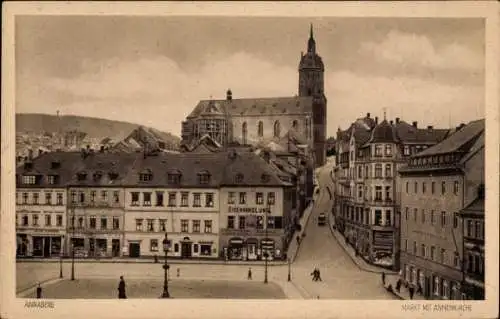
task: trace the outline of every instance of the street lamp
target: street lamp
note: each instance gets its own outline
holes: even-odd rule
[[[63,249],[64,237],[65,239],[64,234],[61,238],[60,251],[60,267],[59,278],[63,278],[63,271],[62,267],[63,255]]]
[[[170,267],[169,266],[167,260],[167,256],[169,248],[168,235],[169,234],[165,233],[165,237],[162,243],[163,243],[163,249],[165,253],[165,261],[163,266],[164,272],[164,283],[163,292],[161,296],[161,298],[170,298],[170,295],[168,289],[168,271]]]
[[[72,238],[70,239],[72,252],[71,251],[72,256],[71,275],[71,280],[74,281],[75,279],[75,238],[74,240],[75,232],[75,210],[73,206],[72,211],[73,214],[72,219]]]
[[[287,279],[290,283],[291,279],[291,261],[289,257],[288,260],[288,277]]]

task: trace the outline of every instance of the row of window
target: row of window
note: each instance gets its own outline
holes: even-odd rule
[[[442,264],[447,264],[448,259],[447,258],[447,251],[442,248],[440,249],[434,246],[433,245],[429,247],[422,243],[419,248],[417,241],[413,241],[413,245],[412,250],[413,255],[422,257],[423,258],[438,262]],[[453,257],[453,266],[460,268],[460,256],[458,252],[454,252]],[[409,241],[405,238],[405,246],[404,244],[405,251],[409,252]]]
[[[466,237],[482,240],[484,240],[484,220],[465,219],[465,233]]]
[[[109,197],[109,193],[112,193],[112,203],[118,204],[120,201],[120,191],[115,191],[109,192],[105,190],[100,191],[99,194],[94,190],[90,191],[88,199],[90,203],[94,203],[98,202],[103,203],[109,203],[110,198]],[[78,192],[73,190],[70,194],[72,204],[76,204],[77,202],[82,204],[87,202],[86,194],[83,190]]]
[[[242,215],[238,216],[229,215],[227,218],[227,229],[264,229],[265,221],[265,216],[244,216]],[[283,218],[280,216],[268,216],[267,219],[268,229],[283,229]],[[236,226],[237,221],[238,222],[237,227]]]
[[[29,216],[31,216],[31,226],[33,226],[37,227],[41,226],[40,219],[40,215],[36,214],[24,214],[21,218],[21,222],[20,226],[22,226],[26,227],[30,226],[29,221]],[[58,215],[57,213],[55,220],[55,225],[51,214],[45,214],[44,217],[44,226],[49,227],[55,226],[58,227],[62,227],[63,225],[63,214],[59,213]],[[18,214],[16,214],[16,225],[20,225],[18,223]]]
[[[212,254],[212,245],[208,244],[193,244],[192,249],[193,254],[198,254],[202,256],[208,256]],[[159,240],[157,239],[150,239],[150,251],[153,252],[158,252],[159,250]],[[173,248],[174,252],[177,253],[179,252],[179,243],[174,243]],[[170,248],[171,245],[171,240],[168,240],[168,244]]]
[[[478,252],[471,251],[467,251],[466,253],[465,260],[466,263],[465,268],[467,272],[467,273],[472,274],[480,275],[484,275],[484,271],[485,263],[484,255]]]
[[[16,204],[30,205],[41,205],[42,203],[40,200],[40,192],[24,192],[20,193],[16,192]],[[52,192],[44,192],[44,200],[43,205],[63,205],[63,198],[64,194],[57,192],[55,198],[54,197]],[[21,198],[18,196],[21,195]]]
[[[454,163],[460,158],[460,154],[448,154],[444,155],[437,155],[431,156],[412,159],[410,162],[411,165],[422,165],[441,164],[445,164]]]
[[[348,220],[358,223],[361,223],[366,225],[370,225],[370,210],[365,211],[361,208],[355,206],[354,211],[352,207],[350,208],[352,209],[345,214]],[[382,210],[376,209],[374,213],[373,225],[378,226],[392,226],[392,210],[386,210],[384,215]]]
[[[263,205],[264,203],[264,193],[262,192],[256,192],[255,197],[255,204],[258,205]],[[238,203],[244,205],[242,204],[247,204],[247,193],[245,192],[239,192],[238,195]],[[275,204],[275,193],[273,192],[268,192],[267,195],[267,202],[270,206]],[[228,204],[236,204],[236,192],[228,192]]]
[[[279,121],[275,121],[273,127],[273,136],[276,137],[281,137],[281,125]],[[247,123],[245,121],[242,125],[242,139],[244,145],[247,141],[248,131]],[[264,135],[264,124],[261,120],[260,122],[259,120],[257,130],[258,137],[263,137]],[[305,125],[305,129],[306,137],[310,139],[310,119],[306,119]],[[296,130],[299,130],[299,124],[297,120],[293,120],[292,123],[292,128]]]
[[[464,298],[460,291],[458,283],[450,280],[450,281],[433,274],[431,283],[432,287],[429,287],[433,293],[436,297],[442,297],[445,299],[459,300]],[[405,265],[404,270],[404,278],[409,282],[415,285],[419,284],[422,288],[423,291],[425,291],[425,276],[423,271],[414,267],[409,265]]]
[[[459,186],[459,182],[454,180],[453,185],[453,193],[454,195],[458,195],[460,187]],[[421,186],[421,192],[422,194],[426,194],[427,190],[427,183],[422,181]],[[441,193],[443,196],[446,192],[446,182],[442,180],[441,185]],[[431,181],[430,186],[431,186],[430,191],[431,194],[435,194],[436,190],[436,183]],[[414,182],[413,189],[413,193],[416,194],[419,192],[419,186],[418,182]],[[406,182],[406,193],[409,194],[410,190],[410,182]]]
[[[382,157],[384,154],[385,149],[385,157],[389,157],[393,155],[393,149],[391,144],[379,145],[381,144],[375,146],[375,151],[374,153],[375,157]],[[409,156],[418,153],[423,150],[424,150],[429,146],[425,145],[418,145],[412,146],[408,145],[404,145],[403,150],[403,156]],[[349,153],[344,153],[340,154],[339,162],[349,162],[349,155],[351,160],[354,160],[354,150]],[[370,156],[371,152],[370,148],[365,149],[358,149],[358,157],[362,158]]]
[[[30,175],[23,175],[21,181],[22,184],[27,185],[34,185],[39,184],[42,180],[42,176]],[[47,183],[50,185],[55,185],[59,183],[59,176],[57,175],[50,175],[46,176]]]
[[[155,219],[146,219],[138,218],[134,221],[136,222],[136,231],[156,232],[167,232],[167,219],[158,219],[158,227],[156,226],[157,220]],[[191,220],[191,230],[188,224],[190,224],[188,219],[180,219],[181,232],[186,233],[201,233],[201,220]],[[212,220],[203,220],[203,233],[213,233],[213,224]],[[143,222],[146,221],[146,223]]]
[[[430,224],[434,225],[436,222],[436,214],[434,210],[430,210],[430,217],[431,218],[427,217],[425,209],[421,209],[420,220],[422,224],[426,223],[427,220],[429,220]],[[440,215],[440,223],[441,227],[445,227],[447,224],[447,213],[443,210]],[[456,212],[453,215],[453,228],[457,228],[459,224],[459,218]],[[419,220],[418,215],[418,209],[414,207],[413,212],[413,219],[416,224]],[[405,218],[406,220],[410,220],[410,208],[406,206],[405,211]]]
[[[152,206],[152,192],[131,192],[131,206],[141,206],[141,196],[142,198],[142,206]],[[192,195],[192,207],[202,207],[201,192],[193,192]],[[206,192],[204,198],[204,207],[214,207],[214,193]],[[154,206],[160,207],[164,206],[164,192],[160,191],[155,192],[155,201]],[[177,207],[177,192],[168,192],[168,207]],[[181,192],[180,203],[180,207],[188,207],[189,192]]]
[[[100,216],[102,217],[98,218],[95,216],[89,216],[88,219],[88,226],[86,226],[90,229],[99,229],[104,230],[109,229],[109,225],[108,222],[109,217],[105,216]],[[113,230],[119,230],[120,228],[120,217],[115,216],[110,218],[112,218],[112,226],[111,226]],[[84,217],[78,217],[77,224],[77,228],[85,228],[84,221]],[[76,217],[71,216],[71,225],[74,225],[75,220],[73,219]],[[100,222],[98,227],[97,223],[98,219]]]

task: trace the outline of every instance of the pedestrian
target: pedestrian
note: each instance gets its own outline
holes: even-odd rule
[[[399,294],[401,288],[402,282],[403,281],[399,278],[397,281],[396,286],[396,290]]]
[[[177,268],[176,273],[177,277],[180,277],[180,268]]]
[[[126,287],[125,282],[123,276],[120,276],[120,280],[118,288],[118,298],[121,299],[127,299],[126,294]]]
[[[36,297],[37,299],[41,299],[42,297],[42,289],[40,285],[40,283],[38,283],[36,290]]]
[[[248,270],[248,274],[247,278],[248,280],[252,280],[252,272],[250,267]]]
[[[314,268],[313,272],[311,273],[312,279],[312,281],[317,281],[317,276],[318,278],[317,272],[318,272],[317,268]]]
[[[386,277],[385,272],[382,272],[382,282],[385,287],[385,279]]]
[[[422,294],[423,290],[421,285],[420,282],[417,284],[417,289],[416,293],[418,294]]]
[[[300,244],[300,237],[298,234],[296,238],[297,244]]]
[[[317,269],[317,276],[316,281],[322,281],[320,273],[320,271],[321,270]]]
[[[413,299],[414,293],[414,288],[412,284],[409,288],[409,295],[411,300]]]

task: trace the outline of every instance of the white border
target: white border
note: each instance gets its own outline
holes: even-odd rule
[[[498,23],[500,11],[496,2],[458,2],[298,2],[286,3],[264,2],[170,2],[5,2],[3,7],[2,46],[2,81],[1,170],[0,259],[0,318],[23,318],[27,317],[50,318],[57,316],[76,318],[96,317],[145,318],[155,317],[172,318],[318,318],[341,317],[352,318],[375,317],[379,318],[400,317],[452,318],[460,317],[471,318],[497,317],[498,293],[499,177],[498,101],[500,88],[498,81],[499,33]],[[150,15],[275,16],[381,17],[486,17],[486,166],[487,174],[486,187],[487,191],[486,268],[486,301],[466,302],[472,306],[472,312],[403,312],[401,308],[402,302],[381,301],[299,300],[274,301],[178,300],[84,300],[56,300],[54,309],[24,309],[24,301],[15,298],[15,243],[14,214],[15,210],[14,191],[15,154],[14,35],[14,16],[19,14],[54,15],[68,14],[79,15]],[[416,301],[411,304],[435,304],[435,302]]]

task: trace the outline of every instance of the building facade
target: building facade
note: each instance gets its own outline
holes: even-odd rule
[[[188,145],[195,144],[205,136],[209,136],[222,147],[236,143],[244,145],[255,145],[265,141],[278,139],[291,130],[297,131],[307,139],[307,143],[313,148],[316,166],[323,166],[326,155],[326,130],[327,102],[324,91],[324,65],[316,50],[316,44],[311,27],[306,54],[302,53],[299,65],[299,84],[298,95],[294,97],[270,98],[251,98],[237,99],[231,90],[226,91],[226,100],[201,100],[182,124],[182,145]]]
[[[430,127],[419,129],[416,122],[409,124],[397,118],[393,121],[382,120],[379,124],[378,117],[372,118],[368,112],[366,117],[356,120],[348,130],[337,132],[337,150],[338,164],[335,170],[336,174],[335,201],[334,210],[336,226],[361,257],[371,263],[392,268],[397,268],[399,256],[398,235],[399,189],[399,178],[397,174],[398,169],[406,162],[409,156],[437,143],[448,134],[448,130],[441,130]]]
[[[400,169],[402,189],[401,193],[400,240],[401,267],[405,280],[422,288],[422,295],[428,299],[462,299],[464,255],[462,251],[463,239],[463,227],[458,212],[476,198],[478,186],[484,182],[484,120],[471,122],[440,143],[411,157],[407,165]]]
[[[463,230],[463,254],[464,258],[463,262],[464,266],[463,281],[463,294],[466,299],[475,300],[484,300],[485,298],[485,209],[485,192],[484,185],[480,184],[478,188],[477,198],[460,212],[460,216],[462,220]]]
[[[78,164],[79,153],[69,153],[55,152],[43,154],[35,159],[27,161],[17,168],[16,177],[16,234],[17,244],[16,255],[20,257],[60,257],[65,251],[65,244],[67,221],[67,191],[66,184],[71,177]]]

